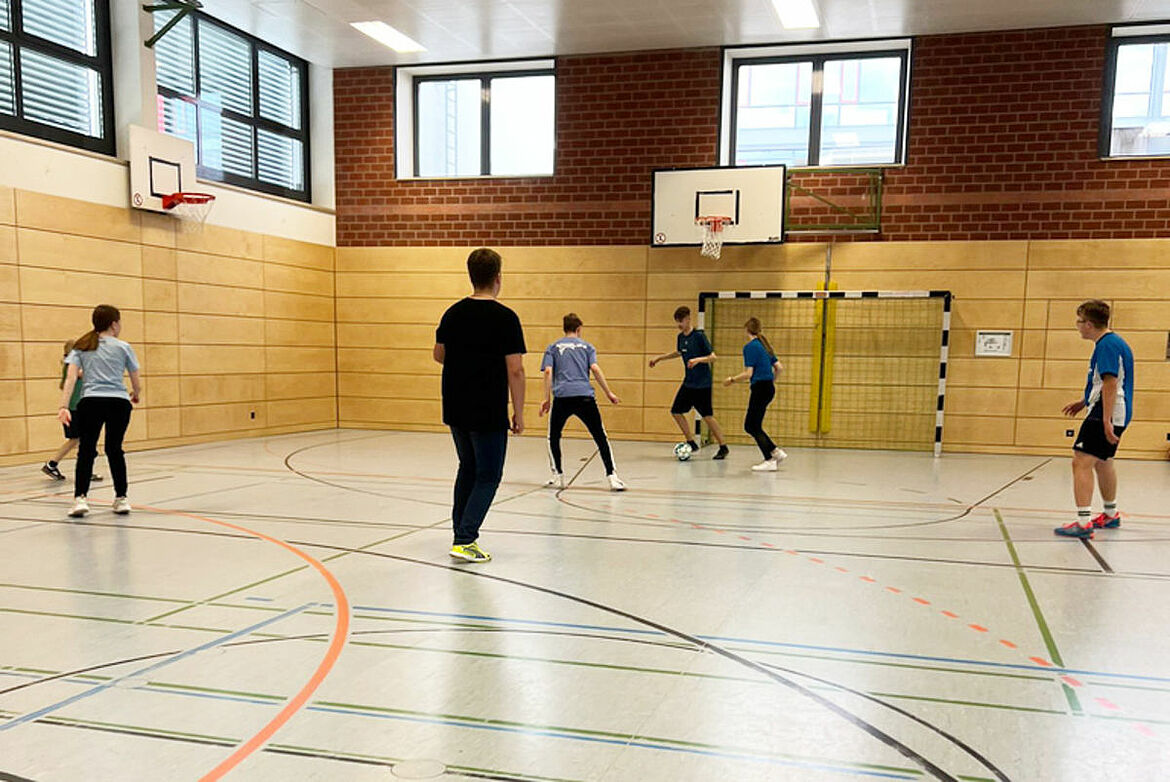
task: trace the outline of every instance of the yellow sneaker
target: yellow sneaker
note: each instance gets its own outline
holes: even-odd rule
[[[471,562],[486,562],[491,560],[491,555],[480,548],[475,542],[464,545],[453,545],[449,553],[451,557],[460,559]]]

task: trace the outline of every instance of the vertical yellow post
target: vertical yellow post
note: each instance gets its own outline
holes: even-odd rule
[[[809,432],[816,435],[820,430],[821,390],[821,380],[824,340],[824,316],[826,300],[814,299],[814,324],[811,351],[811,372],[809,406]]]
[[[832,417],[832,398],[836,327],[838,299],[826,299],[823,328],[824,332],[824,345],[823,360],[824,364],[821,374],[820,425],[819,430],[821,434],[827,434],[831,431]],[[830,282],[826,290],[837,290],[838,285],[834,282]]]

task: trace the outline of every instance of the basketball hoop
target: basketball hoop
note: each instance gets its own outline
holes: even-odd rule
[[[701,216],[696,219],[696,224],[702,227],[703,233],[702,255],[716,260],[720,258],[723,244],[723,233],[724,227],[732,222],[732,218],[727,216]]]
[[[181,229],[185,231],[195,230],[202,227],[216,199],[215,195],[193,192],[178,192],[161,197],[163,207],[180,220]]]

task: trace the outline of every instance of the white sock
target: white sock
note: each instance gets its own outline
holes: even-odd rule
[[[1117,516],[1117,504],[1116,499],[1113,501],[1106,501],[1103,506],[1105,515],[1112,517]]]
[[[1087,506],[1083,507],[1078,507],[1077,514],[1077,522],[1083,527],[1090,526],[1092,515],[1091,506]]]

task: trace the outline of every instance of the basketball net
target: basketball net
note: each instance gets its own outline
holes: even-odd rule
[[[180,192],[163,197],[163,205],[169,213],[178,218],[179,229],[184,232],[191,232],[202,228],[215,201],[215,196],[203,193],[186,193]]]
[[[695,221],[703,229],[703,244],[700,252],[703,256],[718,260],[721,256],[724,235],[723,231],[725,224],[730,222],[732,218],[725,216],[701,216]]]

